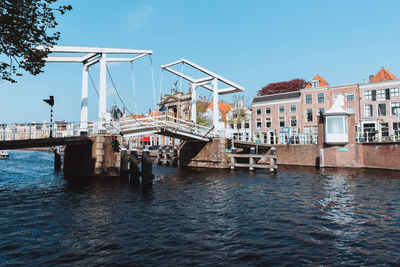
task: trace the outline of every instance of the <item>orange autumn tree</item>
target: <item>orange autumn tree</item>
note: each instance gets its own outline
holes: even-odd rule
[[[288,81],[284,81],[275,83],[271,83],[267,85],[260,90],[259,90],[257,94],[258,96],[275,94],[280,93],[284,93],[288,92],[297,91],[304,88],[308,83],[303,79],[295,79]]]

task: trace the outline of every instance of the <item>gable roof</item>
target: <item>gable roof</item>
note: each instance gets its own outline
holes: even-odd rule
[[[317,80],[319,81],[319,87],[328,86],[330,85],[319,75],[316,75],[306,86],[305,88],[312,88],[312,84],[310,83],[315,80]]]
[[[253,99],[253,104],[256,103],[267,101],[281,100],[286,99],[299,98],[301,94],[301,92],[299,91],[293,91],[295,92],[282,93],[269,95],[259,96],[255,96]]]
[[[383,67],[382,67],[374,77],[374,75],[370,75],[369,80],[370,83],[384,81],[391,80],[395,80],[398,78],[389,71]]]
[[[221,101],[220,100],[218,105],[219,107],[219,113],[220,111],[222,115],[222,119],[224,120],[226,119],[226,115],[230,110],[232,106],[231,105]],[[211,101],[208,106],[207,109],[213,109],[213,102]]]

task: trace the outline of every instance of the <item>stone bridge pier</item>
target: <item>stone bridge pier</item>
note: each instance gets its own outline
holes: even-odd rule
[[[103,135],[95,135],[91,138],[92,142],[87,144],[73,145],[66,145],[64,152],[64,173],[68,176],[72,177],[75,176],[98,177],[107,177],[120,176],[120,170],[121,152],[115,152],[112,147],[112,136],[105,134]],[[117,137],[121,144],[121,137],[117,136]]]

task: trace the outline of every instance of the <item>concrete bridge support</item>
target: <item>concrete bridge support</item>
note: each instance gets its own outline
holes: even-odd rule
[[[92,142],[91,143],[75,145],[67,145],[64,152],[64,173],[69,176],[104,177],[115,177],[120,176],[121,164],[121,156],[120,152],[115,152],[112,148],[112,135],[96,135],[91,138]]]

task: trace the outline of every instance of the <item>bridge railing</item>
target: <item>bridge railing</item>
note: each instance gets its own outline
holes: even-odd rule
[[[26,123],[4,124],[0,124],[0,141],[22,140],[35,139],[49,138],[51,131],[54,138],[80,136],[80,122],[56,122],[54,123]],[[89,124],[88,129],[88,133],[90,136],[93,132],[93,126]]]
[[[187,133],[194,134],[200,136],[208,136],[211,129],[207,127],[197,124],[193,122],[187,121],[170,116],[166,115],[162,115],[158,116],[136,119],[126,120],[121,122],[120,127],[121,132],[132,130],[138,130],[136,131],[151,129],[165,129],[165,128],[169,129],[182,131]]]

